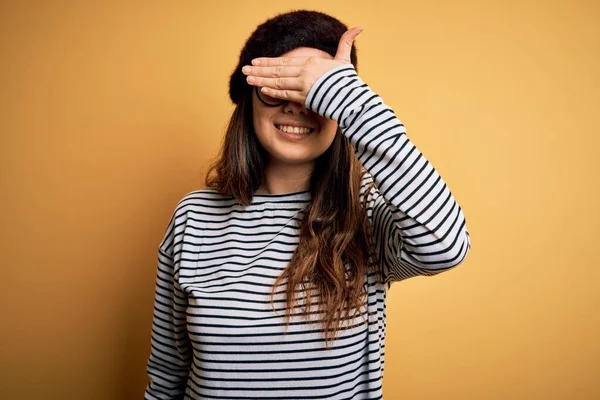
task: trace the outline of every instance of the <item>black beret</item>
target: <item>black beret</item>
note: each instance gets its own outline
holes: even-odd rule
[[[300,47],[316,48],[328,53],[333,57],[335,56],[340,38],[347,29],[347,26],[335,18],[320,12],[304,10],[299,10],[278,15],[259,25],[246,42],[241,51],[238,64],[230,77],[229,94],[233,103],[237,104],[248,87],[245,76],[241,70],[244,65],[251,65],[251,60],[260,57],[278,57],[285,53]],[[357,69],[357,61],[356,50],[353,43],[351,54],[351,62]]]

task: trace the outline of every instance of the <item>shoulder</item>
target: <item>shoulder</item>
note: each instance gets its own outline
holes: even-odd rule
[[[213,188],[202,188],[187,193],[179,200],[174,208],[173,215],[176,218],[185,216],[191,213],[196,213],[200,214],[208,212],[218,209],[229,208],[233,206],[236,202],[234,198],[223,195]]]
[[[173,210],[164,235],[159,247],[163,254],[173,256],[183,244],[182,244],[186,235],[186,230],[194,231],[202,228],[206,222],[210,222],[215,216],[223,212],[224,208],[226,213],[236,201],[233,198],[224,196],[214,189],[208,188],[203,188],[185,194],[176,204]]]

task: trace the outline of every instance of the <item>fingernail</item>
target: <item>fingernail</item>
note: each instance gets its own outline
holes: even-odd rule
[[[247,81],[250,83],[254,83],[255,79],[254,77],[250,76],[247,78]]]
[[[260,65],[260,60],[257,59],[253,59],[252,61],[252,65]]]
[[[245,73],[250,73],[251,71],[251,67],[247,66],[245,66],[242,68],[242,72]]]

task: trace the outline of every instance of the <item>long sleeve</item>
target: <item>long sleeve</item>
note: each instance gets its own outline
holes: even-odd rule
[[[372,214],[374,241],[379,255],[384,282],[389,283],[419,275],[433,275],[457,266],[464,260],[470,248],[470,239],[463,213],[446,184],[432,165],[407,137],[404,126],[390,107],[359,78],[351,63],[325,73],[313,86],[306,99],[306,106],[314,112],[338,122],[340,129],[353,145],[358,159],[374,181],[375,187],[367,198]]]
[[[159,247],[151,341],[151,351],[146,370],[149,377],[149,382],[145,392],[145,399],[183,399],[191,364],[192,352],[186,327],[186,314],[187,302],[186,297],[177,283],[176,272],[174,266],[176,213],[174,213],[168,225],[164,238]]]

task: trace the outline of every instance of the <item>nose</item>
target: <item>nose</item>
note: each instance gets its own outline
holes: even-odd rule
[[[297,114],[302,114],[307,115],[309,111],[303,104],[296,102],[290,101],[284,105],[283,111],[284,113]]]

